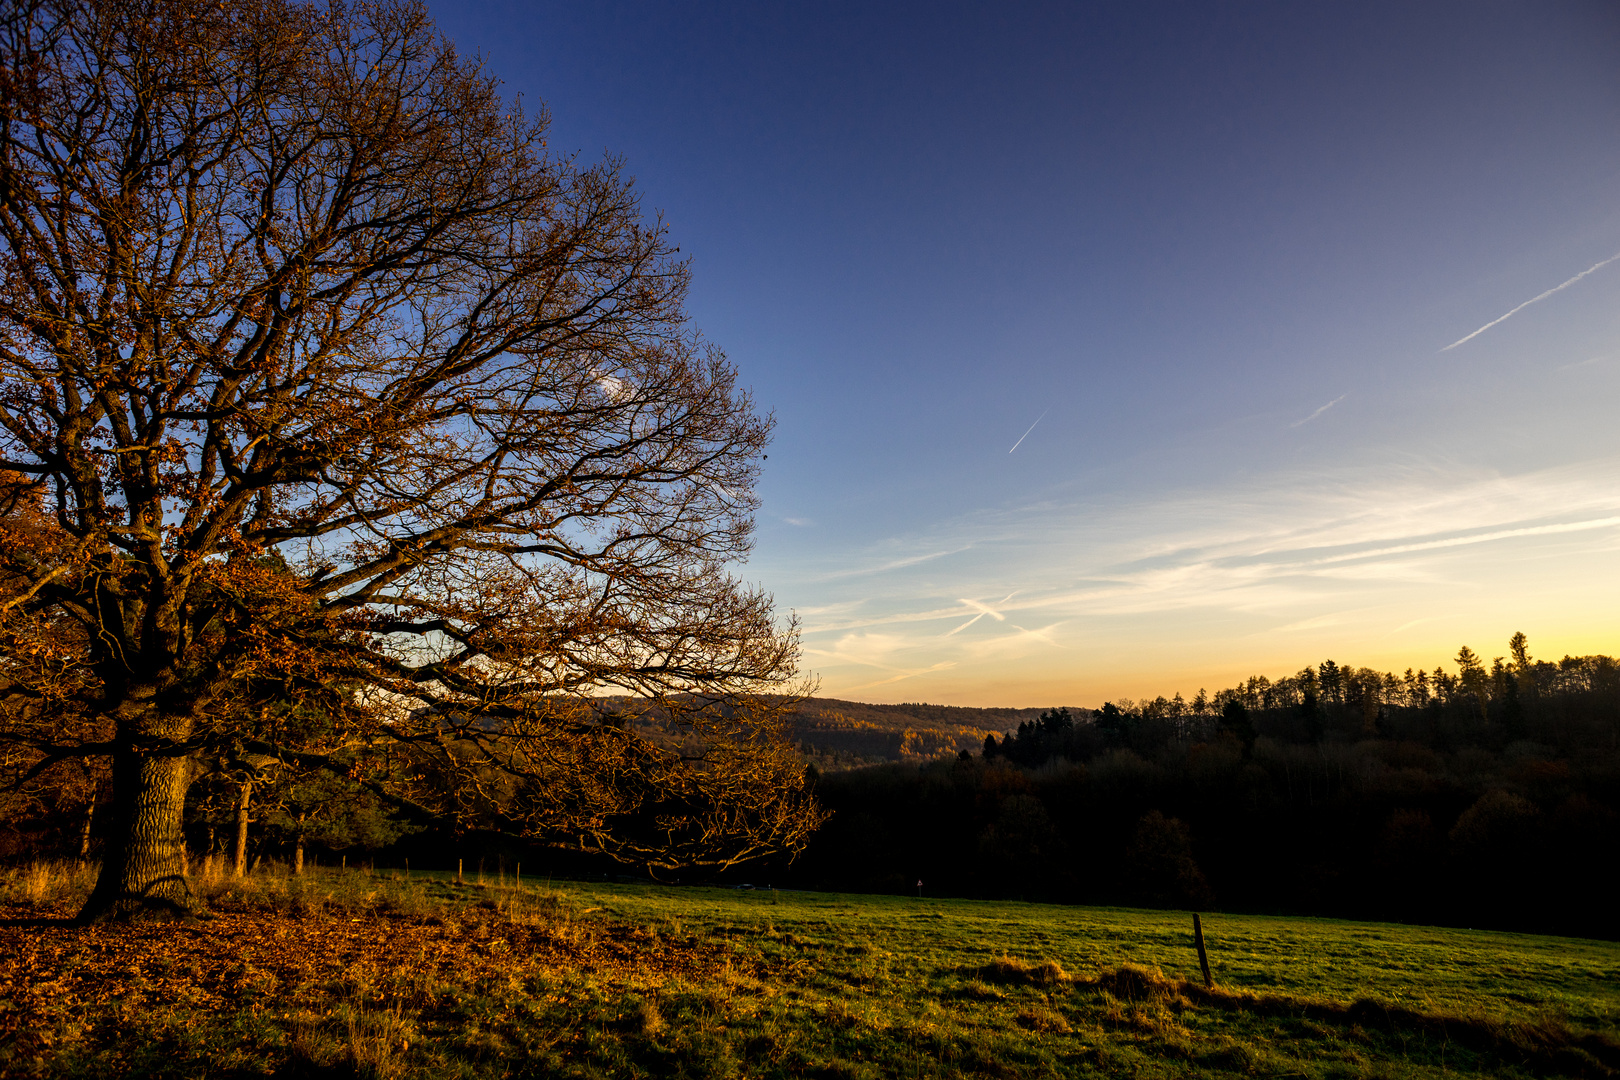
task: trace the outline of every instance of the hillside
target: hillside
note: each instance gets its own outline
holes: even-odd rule
[[[1044,709],[977,708],[913,703],[887,705],[862,703],[826,698],[809,698],[798,707],[791,729],[791,736],[806,758],[824,770],[900,761],[919,761],[954,756],[961,751],[980,752],[987,733],[1001,734],[1017,728],[1019,723],[1037,719]]]
[[[805,759],[824,772],[897,762],[918,764],[932,760],[955,757],[961,752],[981,753],[987,733],[1000,736],[1038,718],[1045,709],[983,708],[937,705],[922,703],[872,704],[828,698],[806,698],[791,715],[786,733]],[[675,747],[683,736],[671,729],[658,710],[635,698],[616,697],[600,699],[636,716],[638,730],[660,746]],[[1090,710],[1070,708],[1077,718],[1088,716]]]

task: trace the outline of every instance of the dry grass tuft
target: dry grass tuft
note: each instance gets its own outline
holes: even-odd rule
[[[647,1038],[655,1037],[665,1029],[665,1020],[656,1002],[649,999],[644,998],[635,1003],[629,1014],[629,1027],[635,1033]]]
[[[218,854],[191,861],[186,880],[199,909],[223,912],[257,911],[306,919],[340,911],[351,915],[427,919],[459,906],[446,882],[362,869],[310,868],[305,875],[295,875],[287,865],[269,860],[240,877],[232,875],[229,861]],[[59,916],[72,916],[92,892],[100,868],[97,862],[73,860],[69,861],[36,861],[25,865],[0,868],[0,905],[20,904]],[[492,886],[479,907],[507,921],[532,926],[549,925],[570,916],[569,906],[562,891],[512,888],[497,892]]]
[[[345,1048],[346,1063],[355,1075],[370,1080],[392,1080],[403,1073],[413,1026],[406,1020],[400,1006],[382,1010],[351,1009],[346,1017],[347,1041]]]
[[[46,908],[82,904],[92,890],[99,868],[98,864],[81,860],[59,861],[33,861],[25,866],[7,868],[0,872],[0,903],[23,904],[36,908]]]
[[[986,982],[1007,985],[1027,985],[1048,988],[1072,982],[1073,978],[1055,960],[1046,960],[1034,965],[1010,955],[1001,957],[982,967],[970,969],[964,973],[978,978]]]
[[[1055,1034],[1069,1034],[1072,1030],[1068,1021],[1060,1014],[1049,1008],[1036,1007],[1021,1010],[1014,1019],[1016,1023],[1027,1030]]]
[[[1182,998],[1186,983],[1168,978],[1160,969],[1125,963],[1118,968],[1101,973],[1093,984],[1118,999],[1131,1002],[1150,1001],[1169,1001]]]

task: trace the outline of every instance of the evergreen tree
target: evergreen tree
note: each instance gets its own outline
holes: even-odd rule
[[[1228,700],[1222,710],[1222,728],[1233,735],[1243,746],[1244,758],[1251,756],[1257,735],[1250,717],[1249,709],[1235,697]]]
[[[1115,704],[1106,702],[1096,712],[1093,723],[1103,735],[1107,746],[1118,746],[1123,744],[1132,724],[1132,718]]]

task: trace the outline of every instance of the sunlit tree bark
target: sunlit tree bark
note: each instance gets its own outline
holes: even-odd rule
[[[189,907],[179,825],[196,760],[274,756],[305,769],[333,762],[420,814],[501,814],[506,825],[639,857],[726,860],[797,846],[817,820],[764,693],[783,690],[796,665],[797,634],[727,568],[749,551],[757,460],[770,431],[726,363],[685,322],[687,270],[614,161],[588,167],[547,152],[544,118],[502,104],[493,80],[436,36],[419,4],[301,6],[284,0],[18,0],[0,15],[0,420],[4,468],[31,480],[51,535],[3,550],[8,643],[44,619],[68,624],[82,647],[53,669],[8,652],[3,687],[8,745],[28,745],[43,764],[94,752],[114,760],[110,851],[85,918]],[[654,746],[634,721],[594,706],[608,690],[650,702],[679,745]],[[66,737],[67,712],[106,726],[104,742]]]

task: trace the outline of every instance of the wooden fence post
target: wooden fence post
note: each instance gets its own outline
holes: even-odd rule
[[[1213,989],[1214,985],[1211,975],[1202,931],[1200,915],[1194,912],[1193,917],[1193,924],[1196,948],[1206,989]]]

